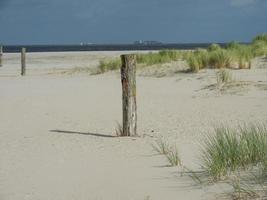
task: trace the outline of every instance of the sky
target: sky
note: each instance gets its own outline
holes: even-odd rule
[[[256,35],[262,33],[267,32],[267,0],[0,0],[0,43],[7,44],[65,44],[92,43],[131,43],[137,40],[154,40],[169,43],[192,43],[215,42],[227,42],[231,41],[248,42]]]

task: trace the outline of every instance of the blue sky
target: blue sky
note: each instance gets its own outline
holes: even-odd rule
[[[83,42],[100,43],[130,43],[136,40],[155,40],[165,42],[191,43],[200,42],[226,42],[235,40],[245,42],[249,41],[256,35],[260,33],[267,32],[267,0],[0,0],[0,43],[9,44],[71,44]]]

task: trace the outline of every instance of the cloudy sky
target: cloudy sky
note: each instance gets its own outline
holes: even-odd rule
[[[245,42],[250,41],[256,34],[267,32],[267,0],[0,0],[0,43],[9,44],[71,44],[83,42],[100,43],[130,43],[136,40],[155,40],[165,42],[193,43],[196,42],[224,42],[236,40]]]

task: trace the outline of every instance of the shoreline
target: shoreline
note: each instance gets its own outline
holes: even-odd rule
[[[13,53],[18,53],[22,47],[26,48],[28,52],[65,52],[82,51],[86,52],[89,51],[100,51],[98,52],[105,51],[155,51],[167,49],[186,50],[190,50],[200,48],[206,48],[212,44],[213,43],[165,43],[167,44],[151,45],[147,45],[125,44],[109,44],[87,45],[3,45],[4,49],[4,52]],[[228,43],[217,43],[223,47]],[[248,43],[244,43],[242,44],[246,44]]]

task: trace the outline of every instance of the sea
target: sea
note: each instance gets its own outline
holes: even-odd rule
[[[153,44],[149,45],[137,44],[99,44],[77,45],[3,45],[3,51],[9,53],[15,53],[20,52],[23,47],[26,48],[27,53],[28,52],[58,52],[79,51],[121,51],[142,50],[157,50],[170,49],[185,50],[189,50],[199,48],[206,48],[212,43],[190,43],[186,44],[176,43],[171,43],[173,44],[167,43],[169,44]],[[219,43],[222,47],[226,45],[226,43]]]

